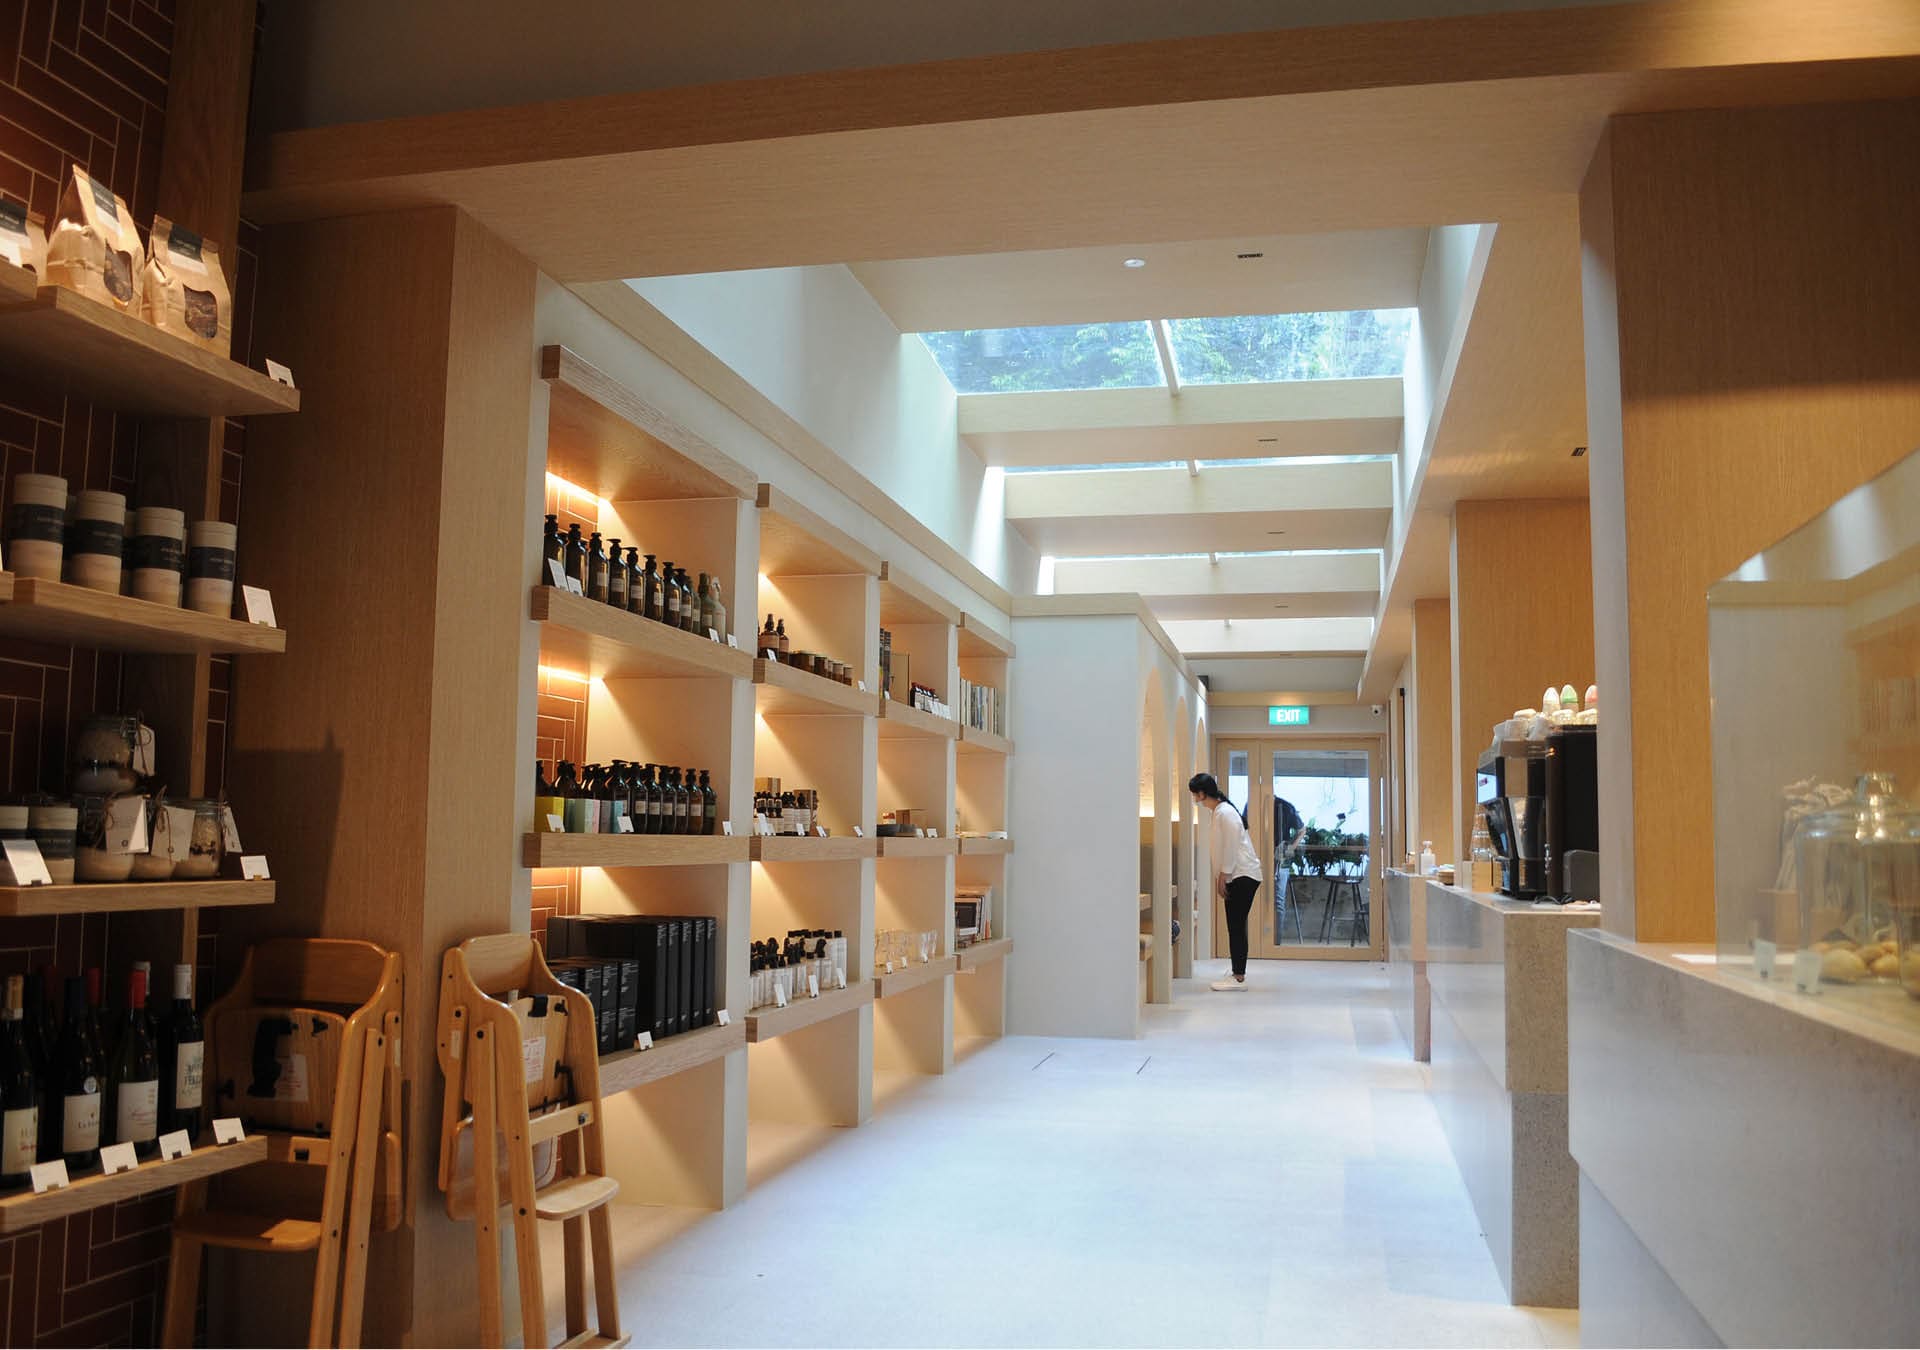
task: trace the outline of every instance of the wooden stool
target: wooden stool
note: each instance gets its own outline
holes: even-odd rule
[[[181,1187],[176,1200],[163,1326],[164,1345],[191,1346],[203,1249],[207,1247],[317,1255],[307,1343],[314,1348],[335,1345],[360,1345],[370,1230],[395,1228],[400,1212],[399,1081],[398,1048],[402,1012],[400,958],[368,942],[317,939],[277,939],[251,948],[235,986],[206,1012],[210,1115],[235,1115],[269,1139],[268,1159],[224,1179],[219,1207],[209,1208],[205,1181]],[[311,1213],[311,1168],[325,1168],[318,1215]]]
[[[588,998],[554,978],[530,934],[476,937],[445,953],[436,1045],[446,1085],[438,1176],[451,1217],[475,1222],[482,1345],[503,1344],[498,1214],[501,1204],[511,1204],[525,1346],[546,1346],[545,1304],[537,1225],[540,1219],[563,1223],[567,1346],[624,1346],[613,1267],[610,1204],[619,1184],[606,1175],[594,1010]],[[598,1334],[587,1332],[584,1252],[590,1229]],[[547,1170],[559,1178],[542,1187],[535,1178]],[[536,1161],[536,1150],[547,1155],[547,1168]]]

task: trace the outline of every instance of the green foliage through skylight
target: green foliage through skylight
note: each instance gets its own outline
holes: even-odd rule
[[[1144,321],[1120,323],[955,331],[919,334],[957,392],[964,394],[1151,387],[1164,384],[1150,325]]]
[[[1182,384],[1226,384],[1401,375],[1412,310],[1325,312],[1171,320],[1168,326],[1178,377]]]

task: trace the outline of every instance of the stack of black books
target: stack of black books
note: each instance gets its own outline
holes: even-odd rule
[[[586,994],[595,1010],[599,1051],[603,1055],[633,1048],[641,1032],[648,1032],[655,1042],[714,1023],[721,982],[722,954],[716,918],[627,915],[574,915],[549,918],[546,933],[547,963],[560,981]]]

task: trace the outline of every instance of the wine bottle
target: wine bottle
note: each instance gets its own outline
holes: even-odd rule
[[[100,1137],[101,1101],[100,1061],[95,1051],[89,1016],[88,981],[81,977],[68,977],[65,986],[65,1012],[61,1037],[55,1057],[56,1078],[52,1089],[58,1093],[61,1112],[60,1150],[71,1174],[96,1165]]]
[[[157,1148],[160,1065],[152,1023],[146,1008],[148,973],[136,967],[129,975],[128,1002],[108,1076],[108,1106],[113,1118],[112,1143],[134,1143],[138,1156],[151,1156]]]
[[[203,1024],[193,1005],[193,966],[182,963],[173,967],[173,1002],[160,1033],[161,1084],[162,1088],[158,1130],[162,1134],[183,1130],[196,1139],[200,1130],[203,1095],[205,1038]]]
[[[86,970],[86,985],[87,1001],[86,1026],[97,1072],[104,1073],[108,1057],[108,1044],[103,995],[103,972],[98,966]]]
[[[9,976],[6,982],[4,1021],[0,1021],[0,1187],[11,1188],[27,1184],[31,1168],[38,1160],[39,1134],[39,1082],[24,1027],[24,976]]]

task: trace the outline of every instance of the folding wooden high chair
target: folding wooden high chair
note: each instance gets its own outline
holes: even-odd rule
[[[445,953],[436,1045],[446,1084],[438,1177],[452,1218],[475,1222],[482,1345],[503,1344],[498,1215],[501,1204],[511,1205],[525,1346],[547,1345],[538,1220],[563,1223],[567,1346],[624,1346],[613,1265],[610,1205],[619,1183],[606,1175],[594,1011],[588,998],[555,979],[531,935],[521,934],[474,938]],[[584,1250],[590,1230],[598,1333],[587,1332]]]
[[[371,1230],[397,1227],[400,1212],[399,1067],[402,980],[399,956],[367,942],[323,939],[276,939],[251,948],[236,984],[206,1012],[208,1115],[240,1117],[249,1133],[268,1136],[268,1160],[221,1179],[216,1203],[210,1205],[207,1182],[183,1185],[177,1197],[163,1326],[164,1345],[191,1346],[203,1250],[208,1246],[278,1253],[316,1253],[316,1268],[307,1340],[313,1346],[360,1344]],[[315,1213],[312,1169],[325,1169]]]

